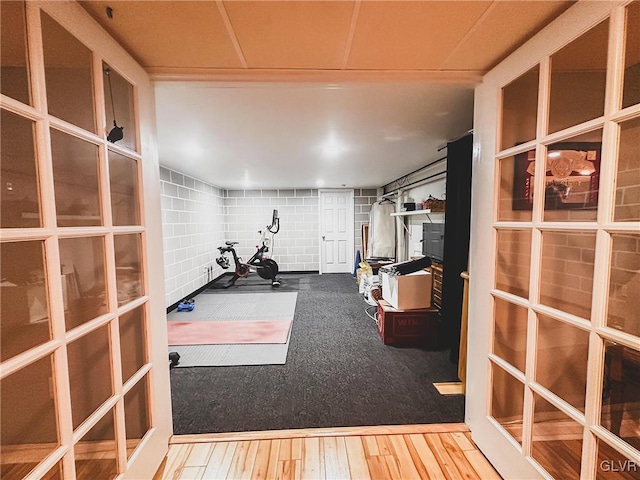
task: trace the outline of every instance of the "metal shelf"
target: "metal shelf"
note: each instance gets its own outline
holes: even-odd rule
[[[423,209],[421,210],[417,210],[400,212],[396,212],[389,214],[392,216],[409,216],[423,214],[428,214],[432,213],[430,209]],[[433,212],[436,213],[445,213],[443,212]]]

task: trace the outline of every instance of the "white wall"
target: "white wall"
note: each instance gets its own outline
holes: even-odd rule
[[[165,304],[168,306],[180,300],[224,272],[215,262],[218,252],[217,247],[225,242],[225,231],[223,197],[223,192],[220,188],[166,168],[160,167],[163,234],[165,285]],[[212,274],[208,275],[206,269],[213,266]]]
[[[165,304],[169,306],[189,295],[209,281],[225,273],[214,261],[219,255],[217,248],[228,240],[239,241],[236,251],[245,261],[254,254],[260,238],[259,231],[271,222],[273,208],[278,209],[282,229],[274,238],[273,258],[278,262],[281,271],[319,271],[318,222],[318,190],[309,189],[226,190],[161,166],[163,239],[165,270]],[[355,201],[354,224],[355,249],[362,251],[362,224],[367,223],[371,205],[376,199],[377,189],[354,189]],[[212,275],[207,274],[207,267],[213,267]]]
[[[280,231],[274,238],[273,258],[279,265],[281,271],[319,271],[319,257],[318,238],[319,234],[318,213],[318,191],[314,189],[269,189],[267,190],[227,190],[224,201],[226,212],[226,239],[240,242],[235,251],[246,260],[253,254],[259,239],[258,231],[270,223],[273,209],[278,209],[281,227]],[[355,204],[354,219],[354,228],[355,250],[362,250],[361,225],[367,222],[371,204],[375,201],[377,189],[370,189],[354,189]]]

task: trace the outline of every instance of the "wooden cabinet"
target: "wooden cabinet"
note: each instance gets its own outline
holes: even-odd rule
[[[376,317],[376,321],[380,337],[385,345],[404,346],[421,346],[434,348],[438,346],[439,322],[440,317],[438,309],[433,308],[414,310],[396,310],[383,300],[378,301],[378,311]]]

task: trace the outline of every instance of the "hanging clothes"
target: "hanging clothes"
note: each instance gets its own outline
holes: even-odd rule
[[[372,205],[369,217],[369,236],[367,248],[367,258],[395,258],[395,220],[391,215],[395,210],[395,206],[392,202],[383,200]]]

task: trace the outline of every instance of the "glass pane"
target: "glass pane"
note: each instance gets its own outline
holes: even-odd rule
[[[45,279],[44,248],[44,242],[40,241],[26,241],[28,242],[0,243],[0,272],[1,276],[0,291],[0,360],[4,361],[14,356],[51,339],[47,292]]]
[[[41,14],[45,72],[48,112],[52,115],[82,128],[95,133],[95,118],[93,101],[92,56],[91,51],[44,12]]]
[[[129,235],[118,235],[114,237],[116,270],[116,278],[118,298],[118,305],[120,306],[138,298],[143,295],[143,290],[141,270],[141,252],[140,235],[135,234]]]
[[[114,152],[109,151],[109,168],[111,199],[113,220],[113,224],[117,226],[128,225],[140,225],[140,215],[138,191],[138,165],[136,161]]]
[[[498,221],[531,221],[532,215],[535,150],[531,150],[521,154],[499,160],[500,180],[498,216]]]
[[[75,454],[76,480],[82,480],[109,479],[114,478],[117,474],[117,448],[115,439],[114,416],[113,410],[98,421],[98,423],[74,446]]]
[[[145,315],[144,306],[140,306],[131,311],[124,314],[119,317],[119,324],[122,374],[123,384],[146,363],[146,354]]]
[[[586,319],[590,319],[593,281],[596,232],[558,232],[544,231],[542,237],[542,266],[540,292],[540,303]]]
[[[623,108],[640,103],[640,2],[636,1],[627,6],[625,58],[624,84],[622,106]]]
[[[491,403],[491,414],[520,444],[522,441],[523,410],[524,394],[524,385],[504,370],[496,365],[492,363],[493,369],[492,396]]]
[[[549,134],[574,125],[602,116],[604,111],[609,21],[605,20],[551,56],[551,80],[549,122]]]
[[[107,133],[111,132],[115,126],[123,128],[122,132],[123,138],[119,141],[109,136],[108,140],[121,146],[136,150],[136,126],[134,121],[135,115],[133,86],[112,68],[103,62],[103,78],[106,118],[107,122],[106,129]],[[113,133],[119,133],[117,128]]]
[[[0,155],[1,194],[0,199],[2,205],[0,219],[0,228],[25,228],[41,226],[41,222],[38,191],[38,183],[35,154],[34,122],[4,110],[2,110],[0,120],[2,127],[0,131],[1,142]],[[3,10],[6,2],[1,2]]]
[[[536,66],[502,89],[502,138],[501,149],[503,150],[535,139],[536,133],[539,71],[539,66]]]
[[[29,365],[0,381],[0,435],[2,451],[1,460],[1,479],[21,479],[39,463],[59,446],[53,390],[52,357],[47,357]]]
[[[602,136],[602,129],[573,137],[565,141],[549,145],[547,151],[545,182],[545,200],[544,221],[595,221],[597,214]]]
[[[529,281],[531,254],[531,238],[532,234],[530,230],[511,230],[499,229],[497,235],[496,284],[496,288],[528,299],[529,291]]]
[[[42,480],[61,480],[64,478],[62,461],[60,461],[45,474],[42,478]]]
[[[30,104],[29,85],[29,79],[27,63],[26,30],[24,2],[18,1],[11,2],[3,1],[0,4],[0,92],[25,104]]]
[[[620,128],[618,159],[616,181],[616,199],[614,213],[614,221],[636,221],[640,220],[640,150],[637,145],[640,145],[640,117],[636,119],[621,123]]]
[[[145,434],[150,428],[150,423],[148,411],[148,375],[131,388],[124,398],[126,434],[127,442],[127,455],[129,458]]]
[[[63,298],[65,310],[65,319],[67,331],[108,312],[106,296],[106,284],[104,266],[104,242],[102,237],[91,237],[87,238],[71,238],[59,240],[60,250],[61,271],[63,287]]]
[[[640,310],[640,235],[628,234],[612,234],[612,248],[607,325],[640,337],[640,319],[637,314]]]
[[[585,403],[587,367],[587,361],[589,345],[589,332],[577,328],[571,325],[544,315],[538,315],[538,337],[535,378],[537,382],[584,413]]]
[[[638,427],[638,420],[640,416],[640,377],[638,373],[640,369],[640,351],[605,340],[605,368],[604,372],[601,417],[601,425],[627,442],[636,449],[640,450],[640,431]]]
[[[526,344],[527,332],[527,309],[498,298],[494,298],[495,313],[493,349],[493,353],[505,360],[523,372],[525,371]]]
[[[555,479],[578,479],[580,474],[583,434],[583,427],[578,423],[539,396],[534,393],[534,413],[532,437],[532,457]]]
[[[75,429],[112,395],[111,370],[111,363],[109,345],[108,326],[103,326],[74,341],[67,346],[68,353],[70,388],[72,408],[73,428]]]
[[[597,455],[596,480],[637,480],[640,470],[640,466],[634,461],[629,459],[601,440],[597,439]]]
[[[98,172],[98,147],[80,139],[52,129],[51,134],[53,169],[55,186],[56,208],[58,226],[92,226],[101,225],[100,202]]]

